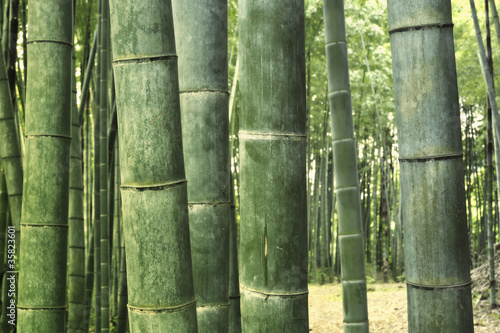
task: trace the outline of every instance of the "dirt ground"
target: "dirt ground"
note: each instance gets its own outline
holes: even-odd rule
[[[408,332],[407,323],[406,292],[406,285],[398,283],[373,283],[368,285],[368,300],[369,322],[370,332]],[[309,311],[310,331],[314,333],[330,333],[343,332],[343,317],[341,293],[341,284],[330,284],[321,286],[315,285],[309,285]],[[497,308],[493,314],[490,312],[487,300],[477,300],[473,298],[475,333],[493,333],[500,332],[500,310]]]

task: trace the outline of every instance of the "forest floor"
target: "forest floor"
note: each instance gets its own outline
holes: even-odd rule
[[[367,291],[370,332],[408,332],[407,322],[406,285],[402,283],[368,283]],[[321,285],[313,284],[309,285],[309,316],[310,332],[315,333],[330,333],[343,332],[343,312],[342,308],[341,285],[337,283]],[[472,298],[474,315],[474,325],[475,333],[500,333],[500,308],[490,311],[487,282],[488,278],[487,272],[488,270],[487,263],[480,266],[471,272],[473,294]],[[500,260],[497,260],[496,278],[498,282],[500,277]],[[500,296],[497,291],[497,303],[500,303]]]

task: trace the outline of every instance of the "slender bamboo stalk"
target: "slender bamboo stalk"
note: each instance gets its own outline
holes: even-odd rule
[[[229,313],[229,333],[241,333],[242,330],[241,325],[241,314],[240,299],[241,301],[239,282],[238,246],[238,233],[236,219],[236,215],[234,191],[234,184],[231,172],[230,187],[231,213],[231,218],[229,228],[229,283],[229,300],[230,304]]]
[[[71,93],[72,3],[65,0],[30,1],[28,53],[29,59],[27,97],[26,128],[26,169],[21,224],[21,251],[20,261],[24,268],[20,271],[18,314],[18,330],[25,332],[61,332],[65,330],[67,245],[70,149],[71,131]]]
[[[109,32],[108,27],[109,7],[108,0],[101,0],[101,21],[100,66],[100,150],[100,214],[100,221],[101,237],[100,241],[101,277],[101,332],[105,333],[109,332],[110,315],[109,310],[109,229],[108,206],[108,140],[107,136],[108,100],[108,40]]]
[[[119,128],[122,208],[127,258],[128,311],[131,332],[193,332],[197,331],[196,304],[194,294],[188,218],[187,189],[184,170],[177,63],[171,2],[138,2],[134,0],[112,0],[110,4],[113,60]]]
[[[286,3],[272,0],[259,1],[243,0],[239,2],[240,73],[241,123],[239,134],[241,166],[240,180],[241,186],[240,208],[241,292],[242,330],[250,332],[267,331],[308,332],[307,265],[306,135],[305,122],[306,118],[304,0],[293,0]]]
[[[393,72],[399,142],[402,214],[405,221],[405,254],[408,302],[409,332],[474,332],[473,324],[466,213],[459,105],[452,29],[451,4],[449,0],[424,0],[410,3],[402,0],[389,0],[388,6],[393,64]]]
[[[95,235],[92,228],[88,231],[91,235],[88,250],[87,249],[85,280],[85,332],[89,332],[90,320],[91,311],[92,305],[92,294],[94,286],[94,250],[95,246],[94,239]]]
[[[488,100],[491,107],[495,129],[495,136],[494,140],[495,148],[495,165],[497,177],[497,185],[500,180],[500,118],[496,101],[496,97],[492,72],[492,68],[490,68],[480,30],[474,0],[470,0],[470,4],[479,48],[479,55],[480,61],[483,71],[483,76],[486,82],[488,93]],[[493,236],[490,231],[491,227],[491,216],[487,216],[490,220],[486,227],[487,230],[488,256],[490,263],[490,303],[493,307],[496,303],[496,286],[495,273],[493,241]]]
[[[195,3],[183,0],[172,0],[176,43],[179,56],[179,80],[183,143],[188,191],[189,216],[194,284],[197,306],[198,330],[202,332],[227,332],[229,328],[229,256],[230,184],[229,132],[228,103],[229,99],[228,84],[227,43],[227,0],[200,0]]]
[[[342,284],[344,308],[344,332],[368,332],[368,319],[364,257],[364,243],[357,164],[357,159],[352,116],[352,106],[349,77],[343,0],[324,0],[323,7],[325,26],[325,37],[328,66],[328,86],[332,127],[332,131],[335,177],[335,189],[338,205],[339,238],[340,246]]]
[[[72,87],[72,98],[71,111],[72,115],[70,163],[69,202],[69,215],[68,222],[69,226],[68,249],[68,268],[69,272],[68,279],[69,288],[68,299],[68,321],[67,325],[68,332],[84,332],[85,326],[85,242],[84,223],[82,158],[80,134],[80,123],[78,117],[78,113],[76,97],[75,54],[74,49],[72,52],[72,69],[71,73]],[[73,13],[75,13],[76,1],[73,1]]]
[[[100,22],[99,22],[94,33],[94,37],[92,47],[90,52],[89,59],[85,72],[83,86],[82,84],[81,100],[78,112],[79,118],[81,123],[83,118],[83,113],[87,100],[90,82],[92,77],[92,73],[95,61],[95,56],[96,54],[98,37],[100,34]]]
[[[9,198],[9,204],[11,217],[16,230],[16,241],[17,249],[20,250],[20,226],[23,186],[23,173],[22,160],[17,135],[13,108],[10,96],[11,96],[4,60],[0,58],[0,150],[6,179]]]
[[[492,308],[496,308],[496,290],[495,267],[494,238],[495,238],[493,230],[493,206],[492,208],[493,175],[492,158],[493,144],[491,120],[492,113],[491,104],[488,97],[488,108],[487,112],[488,124],[487,133],[488,131],[487,144],[487,206],[488,204],[487,211],[486,225],[487,233],[487,248],[489,264],[490,296],[490,304]],[[492,81],[493,86],[494,88],[494,81],[493,66],[489,16],[488,0],[485,0],[486,33],[486,39],[488,71]],[[498,143],[496,148],[498,149]]]

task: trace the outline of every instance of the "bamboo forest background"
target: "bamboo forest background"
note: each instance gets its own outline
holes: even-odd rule
[[[391,56],[386,0],[346,0],[345,11],[354,127],[357,149],[367,280],[404,281],[404,218],[400,212],[398,141],[395,118]],[[109,229],[110,257],[110,314],[119,331],[124,331],[126,310],[120,310],[119,304],[126,304],[126,288],[122,288],[126,271],[120,221],[119,175],[117,157],[117,118],[112,74],[107,80],[109,100],[103,124],[104,141],[96,142],[94,131],[98,114],[103,108],[98,99],[101,72],[88,70],[100,56],[92,53],[98,19],[98,0],[77,0],[74,41],[77,115],[72,122],[80,127],[81,155],[76,157],[83,167],[84,223],[87,272],[92,272],[93,255],[98,255],[99,247],[91,250],[94,240],[93,235],[95,208],[103,198],[93,195],[95,177],[108,184],[107,191],[99,193],[108,197],[109,206],[108,215],[112,217]],[[329,283],[340,279],[340,265],[337,218],[333,183],[332,138],[329,109],[322,0],[305,0],[307,129],[307,200],[309,263],[309,283]],[[487,260],[486,204],[487,93],[477,55],[478,49],[468,0],[453,0],[452,5],[461,117],[468,223],[472,268]],[[29,13],[29,0],[2,0],[0,7],[0,25],[2,29],[2,46],[15,114],[17,133],[23,155],[24,148],[27,66],[27,25]],[[240,110],[238,88],[238,4],[236,0],[228,0],[228,67],[231,162],[236,220],[239,224],[239,140],[238,135]],[[493,225],[494,241],[498,242],[500,212],[495,175],[493,181]],[[108,145],[110,166],[104,169],[98,163],[98,147],[103,143]],[[494,41],[492,45],[494,69],[499,68],[500,45]],[[483,1],[478,1],[477,6],[481,29],[485,28],[485,10]],[[86,308],[91,308],[92,278],[88,278]],[[101,320],[101,315],[98,311],[91,314],[91,326]],[[0,217],[7,218],[5,201],[0,202]],[[111,55],[106,63],[98,67],[111,69]],[[1,243],[0,258],[4,258],[5,248]],[[1,197],[5,200],[5,188]]]

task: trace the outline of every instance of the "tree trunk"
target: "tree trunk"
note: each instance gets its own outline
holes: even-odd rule
[[[72,52],[72,69],[71,73],[72,87],[71,111],[72,115],[70,163],[69,198],[69,216],[68,221],[69,225],[68,250],[68,283],[69,287],[68,296],[68,322],[67,324],[68,332],[83,332],[85,328],[85,240],[84,226],[82,158],[80,134],[80,122],[78,117],[78,113],[76,96],[75,57],[74,49]],[[72,2],[74,6],[73,11],[74,14],[76,0]]]
[[[108,204],[108,140],[107,136],[108,124],[108,63],[109,61],[108,56],[109,52],[108,45],[109,32],[108,28],[109,24],[109,5],[108,0],[101,0],[101,27],[100,31],[101,35],[100,60],[100,100],[99,98],[100,106],[99,110],[100,116],[100,147],[99,151],[100,157],[100,245],[101,275],[101,332],[105,333],[109,332],[110,313],[109,312],[109,227]]]
[[[229,233],[230,211],[230,166],[228,102],[227,27],[227,0],[202,0],[194,2],[182,0],[172,0],[177,51],[179,55],[179,81],[184,155],[188,190],[189,220],[193,266],[194,289],[197,301],[198,332],[227,332],[229,328]]]
[[[240,229],[242,313],[242,329],[249,332],[266,331],[308,332],[307,268],[306,155],[305,104],[304,1],[294,0],[286,3],[270,0],[263,1],[243,0],[239,2],[240,70],[241,125],[239,135],[240,142],[241,174],[240,208],[241,222]]]
[[[21,221],[21,261],[23,268],[20,272],[18,313],[18,330],[25,332],[60,332],[65,331],[67,246],[69,175],[71,131],[71,95],[72,3],[65,0],[30,1],[28,53],[29,59],[27,97],[26,128],[26,172],[23,191],[24,195]]]
[[[194,294],[189,229],[187,191],[184,169],[177,64],[171,2],[167,1],[154,3],[129,0],[112,0],[110,4],[114,76],[115,80],[119,130],[122,210],[127,259],[128,312],[131,332],[192,332],[197,330],[196,311],[196,302]]]
[[[400,0],[389,0],[388,5],[392,52],[395,96],[401,170],[401,193],[402,211],[405,221],[405,252],[408,304],[409,332],[474,332],[471,299],[471,283],[468,259],[466,212],[458,94],[455,64],[450,1],[446,0],[435,1],[425,0],[410,3]]]
[[[356,149],[353,126],[351,96],[349,76],[343,0],[324,0],[325,37],[328,68],[328,78],[329,94],[332,129],[335,178],[335,189],[338,205],[339,238],[342,273],[342,290],[344,306],[344,332],[368,332],[368,319],[364,257],[364,243],[358,175]]]

